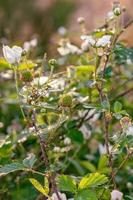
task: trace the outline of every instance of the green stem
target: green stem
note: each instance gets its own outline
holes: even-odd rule
[[[14,72],[15,80],[15,84],[17,95],[18,101],[19,99],[19,91],[18,82],[17,71],[14,67]],[[20,108],[23,118],[26,119],[22,106],[20,104]]]

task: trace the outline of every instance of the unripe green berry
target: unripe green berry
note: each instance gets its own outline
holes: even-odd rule
[[[49,125],[51,125],[57,123],[59,116],[59,115],[53,112],[49,112],[47,116],[47,121]]]
[[[33,79],[33,77],[30,71],[26,70],[22,72],[21,76],[21,80],[25,82],[31,82]]]
[[[71,107],[72,105],[72,96],[69,94],[66,94],[62,95],[62,96],[59,101],[59,105],[63,107]]]

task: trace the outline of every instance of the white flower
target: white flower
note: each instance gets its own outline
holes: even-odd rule
[[[122,192],[121,194],[121,192],[117,190],[113,190],[111,193],[111,200],[122,200],[123,194]]]
[[[133,126],[129,126],[126,132],[126,135],[130,135],[133,136]]]
[[[24,42],[23,48],[27,53],[29,51],[31,47],[30,42],[26,41],[27,42]]]
[[[23,46],[23,47],[26,52],[30,51],[30,49],[36,47],[38,42],[36,38],[35,38],[30,41],[26,41]]]
[[[44,84],[48,81],[48,76],[41,76],[43,77],[38,77],[34,79],[33,84],[37,85],[41,85],[40,86]]]
[[[85,41],[81,44],[81,48],[83,51],[87,51],[89,49],[90,45],[88,42],[89,41]]]
[[[58,32],[61,36],[65,36],[67,33],[67,31],[65,27],[59,27]]]
[[[59,196],[60,196],[61,200],[67,200],[66,195],[63,193],[58,192]],[[51,199],[52,200],[58,200],[57,194],[55,193],[53,193]]]
[[[79,130],[83,133],[84,139],[89,139],[91,134],[90,129],[89,131],[86,125],[82,125]]]
[[[70,145],[71,143],[71,139],[67,137],[64,139],[64,144],[66,145]]]
[[[94,44],[95,46],[95,41],[92,36],[86,35],[82,35],[81,38],[82,40],[89,44],[93,46]]]
[[[71,44],[72,43],[67,42],[67,43],[57,49],[60,54],[60,55],[64,56],[70,54],[79,54],[77,55],[81,54],[81,50],[76,46]]]
[[[54,147],[53,151],[57,153],[59,153],[61,151],[60,147]]]
[[[11,49],[10,47],[6,45],[7,46],[3,45],[3,53],[4,57],[7,61],[7,62],[11,64],[15,64],[19,63],[21,58],[22,52],[23,51],[22,48],[18,46],[13,46]]]
[[[100,155],[105,154],[107,153],[106,146],[101,144],[100,143],[98,147]],[[109,144],[109,150],[111,153],[112,148],[111,144],[110,146]]]
[[[132,60],[128,58],[126,61],[128,65],[131,65],[132,64]]]
[[[109,11],[111,12],[108,12],[107,16],[108,20],[110,20],[114,19],[115,16],[113,11]]]
[[[35,38],[31,40],[30,43],[31,47],[36,47],[38,42],[37,38]]]
[[[70,50],[66,47],[60,47],[57,49],[60,55],[64,56],[69,54],[70,52]]]
[[[110,38],[111,40],[111,35],[105,35],[100,38],[98,40],[96,44],[97,47],[104,47],[110,44],[111,43]]]

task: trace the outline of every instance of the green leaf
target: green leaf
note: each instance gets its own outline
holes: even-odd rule
[[[116,113],[120,112],[122,108],[122,104],[120,102],[116,101],[114,104],[114,112]]]
[[[82,132],[77,129],[70,129],[68,133],[68,135],[71,139],[73,141],[79,143],[83,143],[83,139],[84,140]]]
[[[104,100],[101,104],[102,108],[106,110],[110,110],[110,105],[108,101]]]
[[[85,189],[80,191],[79,191],[74,198],[74,200],[98,200],[98,199],[95,192],[91,190]]]
[[[49,182],[47,177],[44,177],[44,185],[45,191],[46,189],[49,194]]]
[[[110,200],[111,198],[111,194],[109,189],[102,188],[98,188],[96,191],[96,192],[98,199],[105,200]],[[101,197],[102,197],[102,198],[101,199]]]
[[[93,65],[84,65],[80,66],[76,66],[77,75],[78,73],[80,76],[80,73],[87,72],[87,73],[90,72],[94,72],[95,70],[95,66]]]
[[[96,171],[96,167],[91,163],[88,161],[80,161],[81,166],[85,167],[87,169],[91,172],[95,172]]]
[[[70,176],[64,175],[62,175],[59,177],[58,184],[61,191],[66,191],[74,193],[76,192],[76,181],[72,178]]]
[[[25,166],[29,168],[32,168],[35,162],[36,162],[36,158],[34,154],[32,153],[28,155],[28,157],[23,160],[24,167]]]
[[[9,142],[3,141],[5,140],[0,140],[0,157],[2,158],[3,157],[7,157],[11,155],[13,148],[13,147],[12,143],[8,141]]]
[[[12,172],[20,170],[25,170],[25,168],[23,164],[17,163],[11,163],[13,164],[8,164],[0,168],[0,176],[5,175]]]
[[[80,166],[79,160],[74,159],[72,158],[68,158],[68,160],[74,167],[81,176],[83,176],[85,173],[85,171],[81,165]]]
[[[107,164],[108,160],[108,158],[106,154],[105,154],[101,156],[98,163],[98,170],[102,170],[103,168],[107,167],[108,162]]]
[[[107,182],[108,180],[108,179],[105,175],[95,172],[97,173],[92,173],[82,178],[79,184],[79,189],[82,189],[91,187],[95,187],[103,184]]]
[[[95,70],[95,66],[93,65],[85,65],[81,66],[76,66],[76,76],[79,77],[84,80],[87,79],[88,79],[88,75],[92,74]]]
[[[34,178],[30,178],[29,180],[32,184],[39,192],[48,197],[49,189],[50,188],[44,187],[35,179]]]

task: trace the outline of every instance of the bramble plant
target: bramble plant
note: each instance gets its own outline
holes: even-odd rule
[[[81,47],[72,44],[64,27],[59,30],[61,37],[59,44],[58,51],[61,56],[59,59],[52,59],[48,61],[46,54],[41,61],[37,58],[32,61],[29,57],[37,44],[36,39],[26,43],[23,48],[16,46],[11,47],[3,45],[3,51],[4,59],[0,59],[0,64],[3,68],[9,67],[14,74],[17,96],[13,99],[20,107],[21,128],[15,126],[11,130],[9,134],[0,140],[0,173],[2,185],[0,193],[0,199],[27,200],[39,199],[60,200],[132,200],[133,194],[132,156],[133,152],[133,125],[132,121],[133,107],[131,102],[132,97],[126,98],[133,90],[132,82],[133,78],[133,49],[125,46],[120,40],[121,34],[132,24],[133,20],[125,25],[122,24],[122,19],[125,11],[119,3],[114,3],[113,10],[109,12],[104,25],[95,30],[90,35],[86,29],[86,23],[84,18],[79,18],[78,22],[81,28]],[[13,186],[9,187],[9,182],[13,182]],[[62,65],[64,70],[59,70]]]

